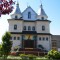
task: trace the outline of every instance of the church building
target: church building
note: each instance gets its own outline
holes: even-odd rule
[[[56,43],[57,44],[55,40],[57,40],[54,35],[53,36],[50,32],[50,25],[51,21],[47,19],[49,18],[48,17],[43,8],[43,5],[41,4],[39,9],[39,13],[37,14],[29,5],[22,13],[19,7],[19,3],[17,3],[15,12],[11,15],[11,19],[8,19],[9,27],[9,31],[11,34],[11,40],[13,44],[12,45],[12,51],[17,48],[18,48],[18,50],[22,53],[24,53],[29,52],[27,53],[31,52],[29,53],[34,52],[36,51],[37,53],[46,52],[47,52],[52,49],[52,48],[57,49]],[[54,44],[56,45],[51,45]],[[60,49],[60,46],[59,47]]]

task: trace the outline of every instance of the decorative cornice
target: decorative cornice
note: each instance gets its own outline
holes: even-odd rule
[[[52,21],[48,20],[38,20],[40,19],[36,20],[36,21],[40,21],[47,22],[45,21],[50,22]]]
[[[29,20],[17,19],[7,19],[10,20],[15,20],[20,21],[21,20],[25,22],[34,22],[39,21],[48,22],[52,22],[49,20]]]
[[[29,32],[23,31],[25,32],[9,32],[12,34],[30,34],[41,35],[53,35],[49,33],[37,33],[36,31],[32,32],[34,31],[27,31]]]

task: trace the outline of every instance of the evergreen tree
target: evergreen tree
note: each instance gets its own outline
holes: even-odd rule
[[[2,38],[2,50],[4,59],[7,58],[7,57],[9,54],[11,50],[12,44],[11,40],[10,42],[11,34],[8,32],[6,32]]]

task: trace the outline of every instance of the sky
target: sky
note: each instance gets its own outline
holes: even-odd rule
[[[22,13],[27,7],[27,6],[31,6],[32,9],[37,13],[40,6],[41,2],[42,1],[42,3],[44,10],[48,16],[48,20],[50,20],[51,21],[50,26],[50,33],[54,35],[60,35],[60,0],[43,0],[39,1],[41,0],[12,0],[15,1],[16,1],[15,4],[14,6],[13,4],[14,8],[13,12],[8,15],[2,15],[0,18],[0,44],[2,41],[2,36],[3,36],[5,32],[9,30],[9,25],[7,19],[10,19],[11,18],[11,14],[13,14],[15,10],[16,6],[16,3],[18,1],[19,2],[19,6]]]

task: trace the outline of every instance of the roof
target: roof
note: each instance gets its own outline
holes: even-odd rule
[[[21,14],[20,7],[19,9],[19,4],[17,2],[16,11],[15,9],[15,14]]]
[[[21,13],[23,13],[28,9],[30,8],[37,16],[37,13],[29,6]]]
[[[52,35],[52,40],[60,40],[60,35]]]
[[[48,17],[45,12],[43,8],[42,3],[38,12],[38,16],[39,15],[47,16]]]

